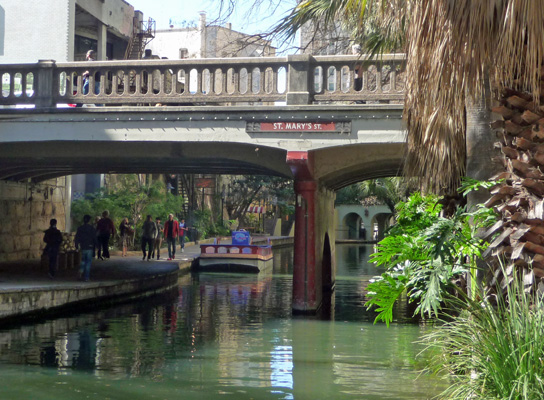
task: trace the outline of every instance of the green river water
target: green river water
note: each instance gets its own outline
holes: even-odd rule
[[[366,261],[372,246],[338,245],[336,290],[331,300],[317,317],[293,317],[291,311],[292,248],[275,250],[273,273],[254,275],[230,274],[193,274],[180,278],[178,287],[139,302],[0,330],[0,400],[131,399],[399,399],[430,399],[444,388],[443,379],[418,372],[425,366],[425,355],[419,355],[422,346],[416,343],[428,327],[405,321],[403,309],[399,310],[399,320],[388,328],[382,324],[373,325],[373,315],[365,310],[363,290],[369,278],[379,272]]]

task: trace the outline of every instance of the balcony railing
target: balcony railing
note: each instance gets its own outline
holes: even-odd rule
[[[35,64],[16,64],[0,65],[0,75],[2,79],[2,94],[0,98],[0,105],[32,104],[40,108],[54,107],[62,103],[120,105],[217,105],[284,102],[289,105],[297,105],[321,103],[370,102],[402,102],[405,83],[404,55],[387,55],[378,60],[367,60],[354,56],[321,56],[295,55],[285,57],[164,60],[149,60],[59,63],[52,61],[41,61]]]

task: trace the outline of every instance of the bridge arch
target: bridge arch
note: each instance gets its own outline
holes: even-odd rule
[[[401,174],[404,161],[405,147],[404,143],[360,143],[341,146],[329,147],[316,150],[311,153],[316,172],[316,176],[322,184],[333,190],[337,190],[349,185],[366,180],[385,177],[397,176]]]
[[[378,231],[378,238],[383,238],[383,234],[388,224],[392,214],[389,208],[384,205],[367,206],[359,205],[336,205],[336,212],[337,216],[336,221],[336,239],[340,241],[345,240],[363,239],[370,240],[374,240],[374,226],[377,225]],[[365,233],[365,238],[360,238],[360,231],[361,223],[364,223]]]
[[[48,141],[44,142],[25,142],[5,143],[0,146],[0,179],[21,180],[32,178],[37,182],[66,175],[104,173],[120,174],[127,173],[199,173],[222,174],[250,174],[273,175],[291,178],[291,172],[285,163],[286,151],[263,146],[256,146],[252,144],[234,143],[150,141],[113,141],[109,142],[69,141]]]
[[[374,231],[370,233],[372,236],[372,240],[380,241],[384,238],[385,231],[391,224],[391,219],[393,215],[390,210],[387,212],[383,212],[375,214],[372,219],[371,225]]]
[[[341,222],[342,226],[346,228],[347,232],[346,231],[347,235],[346,239],[353,240],[366,240],[366,235],[361,231],[362,225],[366,231],[368,225],[364,225],[362,218],[358,213],[352,212],[347,214]]]

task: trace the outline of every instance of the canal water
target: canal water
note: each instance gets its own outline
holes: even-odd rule
[[[291,311],[292,249],[275,249],[274,268],[270,274],[249,275],[235,274],[190,274],[181,278],[177,287],[139,302],[0,330],[0,400],[128,399],[329,399],[430,399],[442,390],[444,383],[440,378],[420,373],[425,364],[425,355],[419,355],[422,346],[416,343],[428,328],[401,318],[405,311],[398,310],[399,320],[389,327],[372,323],[374,315],[365,309],[363,291],[370,277],[379,273],[367,260],[372,247],[365,245],[338,245],[337,250],[338,264],[336,290],[321,314],[315,317],[293,317]]]

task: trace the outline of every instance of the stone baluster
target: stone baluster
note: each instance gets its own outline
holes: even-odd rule
[[[376,71],[376,94],[380,94],[383,93],[382,71],[382,65],[381,63],[376,65],[377,70]]]
[[[396,66],[394,63],[391,67],[390,78],[390,93],[397,93],[396,85],[397,85],[396,79],[397,77]]]
[[[334,66],[333,66],[335,74],[335,83],[334,92],[337,93],[341,93],[342,91],[342,81],[343,67],[339,65],[338,68]]]
[[[199,67],[197,69],[196,67],[197,79],[197,84],[196,91],[195,95],[199,95],[203,94],[203,89],[202,91],[203,85],[202,86],[203,82],[202,81],[203,69]]]
[[[278,92],[278,80],[279,68],[277,67],[272,67],[271,70],[271,85],[272,87],[271,94],[277,94]]]
[[[228,69],[222,68],[221,69],[221,95],[224,96],[229,92],[227,92],[228,84]]]
[[[248,67],[247,70],[247,89],[246,94],[250,95],[253,94],[253,69],[252,67]]]
[[[233,69],[233,74],[234,86],[234,90],[233,94],[236,95],[240,95],[240,68],[237,66],[236,65]]]

